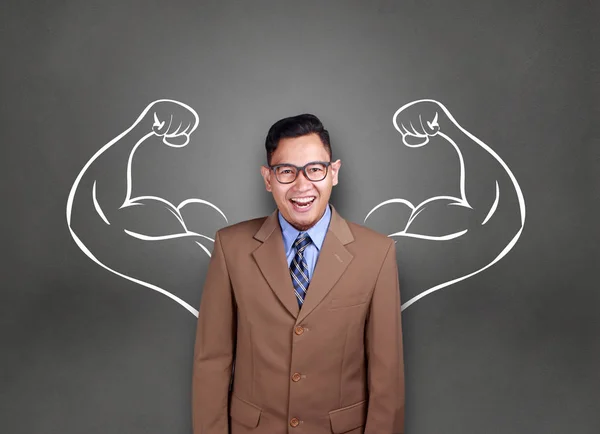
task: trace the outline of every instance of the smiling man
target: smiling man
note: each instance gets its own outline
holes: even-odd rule
[[[314,434],[404,434],[404,371],[399,284],[394,241],[385,236],[342,218],[329,201],[333,186],[337,185],[341,161],[333,161],[329,134],[317,117],[305,114],[277,121],[269,130],[266,140],[267,165],[260,167],[266,190],[272,193],[277,209],[270,216],[238,223],[218,231],[200,305],[195,348],[193,384],[193,425],[195,434],[268,434],[291,433]]]

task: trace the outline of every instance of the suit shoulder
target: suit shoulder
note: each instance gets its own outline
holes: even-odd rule
[[[387,236],[381,233],[360,224],[348,221],[348,225],[354,237],[356,242],[361,243],[368,243],[372,245],[374,244],[382,247],[387,249],[392,243],[393,245],[393,240]]]
[[[266,219],[268,217],[264,216],[262,217],[256,218],[236,223],[222,228],[217,231],[217,235],[219,235],[222,239],[223,237],[228,238],[242,236],[247,235],[253,236],[260,228]]]

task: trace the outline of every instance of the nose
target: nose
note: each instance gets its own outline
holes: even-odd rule
[[[298,175],[295,183],[298,190],[306,190],[312,188],[312,181],[308,180],[303,171],[301,171]]]

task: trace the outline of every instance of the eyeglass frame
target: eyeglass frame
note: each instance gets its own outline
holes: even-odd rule
[[[328,174],[328,170],[332,163],[331,161],[312,161],[302,166],[297,166],[292,164],[286,163],[279,164],[275,165],[270,165],[268,166],[273,172],[277,181],[282,184],[290,184],[296,181],[301,171],[307,180],[311,182],[319,182],[326,178]],[[311,180],[308,176],[306,172],[306,167],[312,164],[321,164],[325,165],[325,174],[322,179],[316,180]],[[280,167],[288,167],[296,169],[296,174],[295,178],[291,181],[287,182],[281,182],[277,176],[276,169]]]

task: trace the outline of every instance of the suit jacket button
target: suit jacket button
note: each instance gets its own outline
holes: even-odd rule
[[[304,328],[301,326],[296,326],[295,329],[295,333],[296,335],[300,335],[304,333]]]
[[[292,380],[295,382],[296,382],[300,381],[301,377],[302,376],[298,373],[294,373],[292,376]]]
[[[299,420],[295,417],[290,420],[290,425],[293,427],[297,427],[299,424]]]

